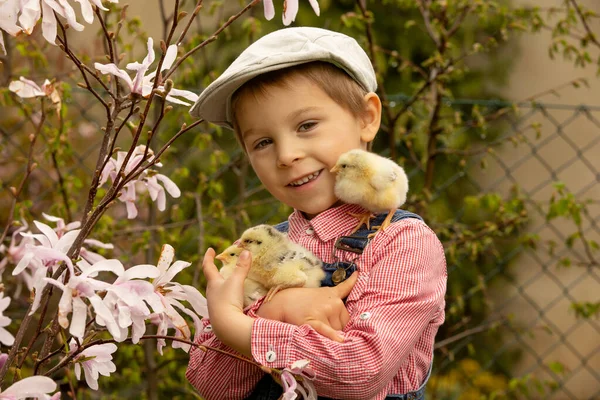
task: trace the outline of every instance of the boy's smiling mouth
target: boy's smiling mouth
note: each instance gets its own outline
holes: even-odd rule
[[[296,187],[301,186],[315,179],[320,175],[323,170],[322,169],[320,170],[305,176],[304,177],[289,183],[288,186]]]

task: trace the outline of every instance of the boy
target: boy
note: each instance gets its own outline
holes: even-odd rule
[[[357,205],[341,204],[334,194],[335,177],[330,171],[340,154],[355,148],[365,149],[380,127],[381,103],[376,93],[376,78],[368,57],[355,40],[343,34],[322,29],[303,27],[283,29],[265,36],[248,47],[217,80],[207,87],[191,110],[191,114],[233,129],[260,180],[273,196],[294,208],[287,225],[290,239],[306,247],[326,263],[346,262],[359,272],[335,287],[287,289],[280,292],[268,303],[258,302],[242,311],[242,283],[250,264],[249,252],[241,253],[235,273],[227,281],[221,278],[214,263],[214,250],[208,249],[203,262],[211,321],[204,320],[204,329],[196,340],[204,345],[240,353],[268,367],[282,369],[299,360],[307,359],[316,373],[315,386],[321,398],[352,399],[422,399],[432,363],[434,337],[444,318],[444,299],[447,275],[443,249],[435,234],[416,215],[399,211],[400,218],[356,252],[338,246],[338,238],[351,233],[357,222],[351,215],[366,211]],[[263,371],[244,362],[210,351],[192,349],[186,376],[206,399],[277,399],[281,391]]]

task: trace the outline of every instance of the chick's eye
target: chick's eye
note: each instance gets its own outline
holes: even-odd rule
[[[317,123],[312,121],[310,122],[306,122],[301,124],[298,128],[299,131],[303,132],[308,131],[314,128],[317,124]]]
[[[341,166],[342,168],[346,168],[347,166],[347,164],[342,164]]]
[[[262,244],[262,241],[257,241],[257,244],[260,244],[258,245]]]
[[[235,256],[235,253],[230,253],[230,256]]]

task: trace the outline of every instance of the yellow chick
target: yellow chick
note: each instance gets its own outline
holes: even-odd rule
[[[236,245],[231,245],[220,254],[215,257],[217,259],[223,262],[223,265],[219,271],[223,278],[227,279],[233,272],[236,266],[239,255],[243,249]],[[255,280],[247,277],[244,282],[244,308],[252,304],[257,300],[264,296],[268,293],[268,289],[263,285]]]
[[[252,263],[248,277],[260,283],[269,289],[265,301],[269,301],[280,289],[294,287],[319,287],[322,280],[325,276],[321,261],[311,252],[299,245],[289,240],[286,234],[280,232],[270,225],[260,225],[247,229],[242,235],[238,244],[241,248],[246,249],[252,254]]]
[[[373,213],[389,212],[379,229],[382,231],[388,227],[396,209],[405,203],[408,191],[408,178],[403,168],[391,160],[370,152],[359,149],[355,149],[342,154],[331,171],[336,174],[336,182],[334,188],[335,195],[341,200],[347,203],[360,205],[371,212],[364,215],[352,215],[359,218],[359,222],[353,233],[365,222],[369,228],[369,220]]]

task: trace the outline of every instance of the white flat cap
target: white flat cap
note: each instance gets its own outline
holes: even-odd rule
[[[368,56],[355,39],[341,33],[324,29],[311,27],[293,27],[278,30],[264,36],[246,48],[234,62],[224,71],[222,75],[208,86],[201,94],[190,110],[191,115],[219,125],[233,129],[233,122],[231,106],[231,98],[235,91],[248,81],[257,76],[266,72],[277,70],[313,61],[323,61],[332,63],[344,70],[368,92],[374,92],[377,88],[376,76]]]

